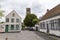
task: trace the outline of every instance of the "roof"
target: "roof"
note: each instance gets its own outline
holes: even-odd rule
[[[55,16],[60,15],[60,4],[50,10],[46,12],[46,14],[42,17],[41,21],[42,20],[48,19]]]
[[[10,14],[13,13],[17,13],[17,14],[21,19],[21,16],[14,10],[12,10],[6,17]]]

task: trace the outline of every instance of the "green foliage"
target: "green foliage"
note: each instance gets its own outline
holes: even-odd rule
[[[0,10],[0,18],[1,20],[3,16],[4,16],[3,13],[5,11]],[[0,23],[1,21],[0,19]]]
[[[26,29],[25,28],[25,25],[22,23],[22,30]]]
[[[33,19],[38,19],[36,15],[34,14],[27,14],[24,20],[24,24],[29,27],[31,27],[35,25],[33,21],[35,20]]]
[[[5,22],[0,22],[0,24],[1,24]]]
[[[1,17],[5,16],[3,14],[4,11],[0,10],[0,17]]]
[[[33,19],[32,23],[33,21],[33,25],[35,25],[37,22],[38,24],[38,19],[36,18],[37,19]]]

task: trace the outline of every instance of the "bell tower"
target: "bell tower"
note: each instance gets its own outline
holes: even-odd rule
[[[31,13],[31,9],[30,8],[26,8],[26,14],[30,14]]]

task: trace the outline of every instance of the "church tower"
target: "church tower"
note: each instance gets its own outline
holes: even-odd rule
[[[31,12],[31,8],[26,8],[26,14],[30,14]]]

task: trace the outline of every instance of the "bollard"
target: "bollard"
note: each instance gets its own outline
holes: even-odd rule
[[[5,40],[8,40],[8,38],[5,38]]]

